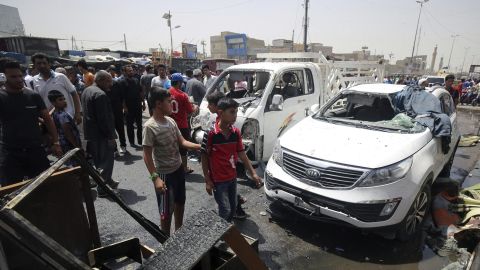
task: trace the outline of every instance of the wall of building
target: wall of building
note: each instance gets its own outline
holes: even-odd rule
[[[24,28],[17,8],[4,5],[0,4],[0,37],[21,36],[25,35]]]

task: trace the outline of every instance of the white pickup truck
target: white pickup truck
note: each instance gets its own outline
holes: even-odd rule
[[[264,58],[267,62],[262,62],[237,65],[229,67],[218,76],[213,84],[207,91],[207,95],[214,91],[221,91],[233,98],[240,104],[237,120],[235,124],[241,131],[248,157],[255,164],[266,162],[270,157],[277,138],[287,130],[325,103],[341,89],[354,85],[366,83],[383,82],[384,64],[372,61],[345,61],[333,62],[326,59],[321,53],[281,53],[279,54],[258,54],[259,58]],[[199,114],[191,119],[192,136],[196,142],[201,142],[205,131],[210,127],[216,116],[209,112],[205,98],[200,105]]]

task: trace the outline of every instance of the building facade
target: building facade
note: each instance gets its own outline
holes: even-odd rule
[[[4,5],[0,4],[0,37],[22,36],[25,35],[24,27],[17,8]]]

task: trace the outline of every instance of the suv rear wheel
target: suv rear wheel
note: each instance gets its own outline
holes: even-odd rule
[[[407,241],[420,232],[423,226],[425,218],[425,216],[429,213],[431,201],[430,184],[426,183],[425,185],[417,196],[412,205],[405,218],[402,222],[398,232],[397,233],[397,238],[402,241]]]

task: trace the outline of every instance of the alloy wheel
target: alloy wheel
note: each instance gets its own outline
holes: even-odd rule
[[[416,199],[412,206],[412,210],[406,221],[406,232],[410,235],[414,234],[415,233],[422,222],[424,218],[427,211],[428,205],[427,206],[428,200],[428,194],[424,191],[422,191]]]

